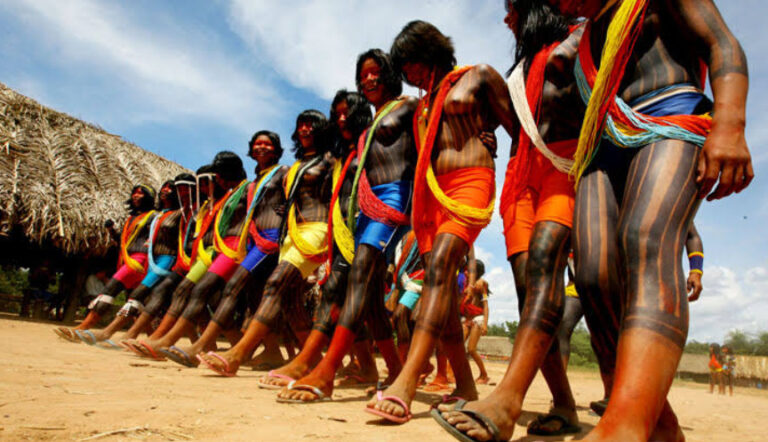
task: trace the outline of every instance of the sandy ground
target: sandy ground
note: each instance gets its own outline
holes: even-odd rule
[[[185,369],[173,363],[144,360],[122,351],[111,351],[63,341],[54,335],[49,324],[0,319],[0,340],[4,362],[0,367],[0,440],[80,440],[113,430],[134,429],[127,432],[90,440],[262,440],[266,441],[315,440],[351,441],[356,440],[453,440],[428,416],[428,404],[436,395],[419,393],[414,406],[415,419],[403,426],[388,425],[362,412],[366,399],[362,389],[337,389],[332,403],[305,405],[287,405],[274,403],[275,392],[256,388],[256,380],[264,373],[244,370],[235,378],[218,377],[203,369]],[[706,385],[680,382],[674,385],[670,397],[689,440],[729,440],[750,441],[765,440],[764,425],[768,420],[768,392],[756,390],[737,390],[735,397],[710,396]],[[597,373],[572,370],[569,374],[575,394],[583,429],[587,432],[599,419],[587,409],[589,401],[601,397],[602,389]],[[549,396],[543,380],[538,376],[528,394],[514,440],[542,440],[525,437],[525,424],[537,414],[548,410]],[[505,363],[489,363],[492,381],[498,381],[503,374]],[[480,396],[487,394],[493,386],[480,386]]]

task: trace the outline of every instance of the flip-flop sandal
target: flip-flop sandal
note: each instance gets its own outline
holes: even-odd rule
[[[141,357],[145,357],[145,354],[142,347],[138,345],[138,342],[133,342],[121,341],[121,345],[122,345],[128,350],[135,354],[137,356]]]
[[[435,402],[431,404],[430,409],[437,409],[439,405],[444,405],[454,403],[458,403],[462,400],[466,402],[466,399],[462,397],[448,394],[445,394],[441,396],[440,402]]]
[[[196,364],[189,355],[189,354],[180,348],[174,345],[173,345],[167,349],[158,350],[170,360],[176,363],[189,368],[197,368],[199,364]]]
[[[161,355],[151,346],[144,341],[138,341],[137,349],[142,352],[142,356],[148,358],[156,360],[161,361],[165,360],[165,357]]]
[[[225,364],[223,369],[212,364],[200,355],[196,355],[196,358],[204,365],[211,370],[222,376],[227,377],[234,377],[237,373],[230,373],[230,364],[226,359],[214,352],[211,351],[205,354],[214,358]]]
[[[277,397],[276,400],[278,403],[299,404],[307,404],[332,401],[332,397],[328,396],[317,387],[305,384],[297,384],[293,380],[287,387],[288,390],[295,391],[307,391],[317,395],[316,399],[307,401],[299,399],[288,399]]]
[[[121,350],[125,349],[122,346],[118,345],[113,341],[110,339],[109,339],[102,341],[98,342],[96,346],[103,349],[112,350]]]
[[[550,412],[549,414],[537,416],[537,418],[528,425],[527,431],[529,435],[546,436],[558,436],[568,434],[575,434],[581,432],[581,426],[571,424],[566,417],[556,413]],[[554,421],[562,425],[556,430],[549,431],[542,426]]]
[[[55,333],[61,338],[67,341],[75,343],[81,343],[80,339],[75,336],[73,330],[69,328],[65,327],[58,327],[53,329],[54,333]]]
[[[602,400],[590,402],[589,406],[592,411],[599,416],[602,416],[605,412],[607,408],[608,404],[608,400],[604,399],[600,399]]]
[[[276,371],[271,369],[268,374],[260,379],[256,385],[260,388],[270,390],[281,390],[297,380],[289,376],[274,372]],[[269,384],[263,383],[263,380],[270,378],[287,380],[289,384],[283,385],[279,385]]]
[[[454,408],[455,411],[458,411],[468,416],[483,426],[490,433],[492,437],[491,441],[501,441],[500,435],[500,431],[496,425],[489,418],[478,412],[463,409],[467,402],[466,400],[459,400]],[[455,438],[463,442],[475,442],[475,439],[462,432],[452,425],[443,417],[441,412],[437,409],[431,409],[430,414],[439,425]]]
[[[403,424],[412,419],[412,415],[408,406],[403,400],[395,396],[384,396],[382,391],[377,391],[377,401],[388,401],[393,402],[402,407],[405,413],[405,416],[397,416],[372,408],[366,407],[363,411],[377,416],[391,422],[399,424]]]
[[[83,342],[91,346],[95,345],[98,341],[94,334],[91,330],[75,330],[75,335]]]

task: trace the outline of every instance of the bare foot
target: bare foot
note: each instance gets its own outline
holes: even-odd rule
[[[330,398],[333,392],[333,379],[330,380],[324,379],[318,376],[313,376],[310,372],[310,374],[295,381],[295,385],[307,386],[314,387],[320,390],[326,398]],[[278,393],[278,397],[282,399],[293,400],[299,400],[305,402],[313,402],[323,399],[308,388],[306,389],[291,389],[285,388]]]
[[[475,384],[480,385],[487,385],[490,381],[489,377],[487,376],[480,376],[475,380]]]
[[[496,425],[499,429],[498,440],[507,440],[512,437],[515,424],[521,412],[521,407],[512,403],[509,397],[501,397],[493,393],[480,401],[469,402],[464,405],[463,409],[475,412],[484,416]],[[480,441],[493,440],[495,436],[486,425],[460,410],[454,410],[454,405],[447,404],[437,407],[443,418],[451,425],[471,438]]]
[[[267,371],[279,368],[286,364],[287,361],[285,361],[280,353],[275,354],[263,352],[262,353],[250,360],[243,363],[242,366],[248,366],[257,371]]]
[[[430,408],[437,408],[442,405],[451,405],[462,399],[468,401],[474,401],[479,398],[476,389],[468,390],[461,390],[457,388],[451,392],[447,394],[442,395],[440,399],[435,401],[431,403]]]

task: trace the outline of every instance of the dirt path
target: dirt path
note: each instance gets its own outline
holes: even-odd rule
[[[274,392],[256,388],[256,381],[262,372],[244,371],[234,379],[217,377],[202,369],[186,369],[172,363],[143,360],[121,351],[111,351],[63,341],[52,334],[52,325],[0,319],[0,340],[4,360],[0,368],[0,440],[78,440],[114,430],[132,430],[92,440],[253,440],[276,441],[311,440],[355,441],[452,440],[428,415],[428,402],[437,396],[419,393],[414,407],[415,419],[402,427],[386,425],[362,412],[366,399],[363,390],[339,388],[334,395],[334,402],[314,405],[287,405],[274,403]],[[673,387],[670,398],[689,440],[738,440],[742,442],[764,440],[764,423],[768,421],[768,392],[738,390],[735,397],[710,396],[705,385],[680,382]],[[586,431],[599,419],[586,408],[589,402],[602,396],[602,388],[596,373],[571,370],[570,375],[579,408],[579,416]],[[530,389],[516,433],[517,440],[541,440],[524,438],[526,423],[538,413],[548,410],[549,398],[544,381],[539,376]],[[490,363],[491,381],[499,381],[505,368],[504,364]],[[487,394],[493,386],[480,386],[481,395]]]

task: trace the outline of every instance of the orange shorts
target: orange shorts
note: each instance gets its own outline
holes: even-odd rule
[[[447,196],[456,201],[475,208],[484,208],[488,206],[495,193],[495,170],[485,167],[467,167],[435,177],[440,187]],[[424,207],[425,213],[419,219],[418,226],[414,225],[414,231],[416,235],[420,252],[423,254],[431,251],[435,237],[443,233],[450,233],[462,239],[470,246],[472,245],[481,231],[485,226],[466,226],[456,221],[448,215],[441,205],[430,193],[429,203]]]
[[[574,184],[566,173],[558,171],[549,160],[535,151],[531,157],[531,163],[528,178],[527,188],[515,204],[510,205],[502,215],[508,257],[515,254],[528,251],[534,225],[541,221],[553,221],[570,228],[572,227],[575,195]]]

